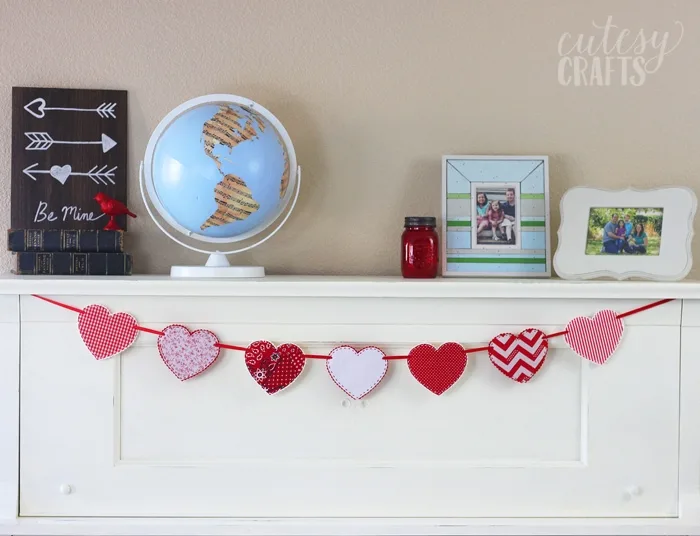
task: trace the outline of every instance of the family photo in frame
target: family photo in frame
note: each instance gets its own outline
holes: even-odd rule
[[[458,155],[443,157],[443,219],[442,264],[443,276],[549,277],[551,273],[549,231],[550,227],[548,161],[547,156],[486,156]]]
[[[608,208],[592,207],[589,212],[588,235],[586,246],[586,255],[612,255],[623,254],[646,255],[660,255],[663,214],[663,208]]]
[[[560,202],[561,223],[558,232],[558,246],[552,262],[557,275],[565,279],[589,279],[602,278],[623,279],[680,280],[687,276],[692,266],[692,254],[693,222],[697,207],[695,192],[685,187],[672,187],[644,190],[629,189],[615,191],[586,187],[575,187],[566,191]]]

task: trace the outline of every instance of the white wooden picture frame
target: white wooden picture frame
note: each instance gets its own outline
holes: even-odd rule
[[[467,277],[474,276],[509,277],[550,277],[551,271],[548,156],[449,155],[442,158],[442,218],[441,263],[443,276]],[[490,201],[506,202],[507,189],[514,189],[515,205],[515,221],[511,228],[500,227],[494,232],[486,222],[486,228],[479,225],[476,203],[479,193],[484,193]]]
[[[670,281],[683,279],[690,271],[692,266],[691,244],[693,235],[693,221],[697,206],[697,200],[694,191],[685,187],[673,187],[645,190],[628,189],[615,191],[582,187],[567,190],[560,202],[561,222],[558,233],[558,246],[553,260],[555,271],[561,278],[572,279],[612,278],[617,280],[633,278]],[[619,210],[633,208],[642,211],[652,207],[661,214],[660,231],[655,235],[654,253],[634,254],[621,249],[619,254],[609,254],[601,247],[600,255],[593,251],[591,241],[596,239],[588,228],[592,209],[603,208]]]

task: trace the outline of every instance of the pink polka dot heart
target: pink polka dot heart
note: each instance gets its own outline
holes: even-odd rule
[[[83,342],[96,359],[101,360],[115,355],[127,349],[136,339],[138,332],[135,328],[137,324],[136,319],[126,313],[119,313],[111,314],[108,309],[100,305],[93,304],[86,307],[78,314],[78,329]]]
[[[207,330],[198,330],[191,332],[183,325],[170,325],[163,330],[157,341],[158,349],[162,360],[174,375],[182,381],[187,380],[202,373],[214,363],[220,353],[219,342],[215,334]]]
[[[459,343],[450,342],[442,345],[437,349],[429,344],[422,344],[415,347],[409,352],[407,363],[411,373],[417,381],[427,389],[437,395],[441,395],[459,380],[467,365],[467,353]]]
[[[245,362],[250,374],[263,390],[269,394],[274,394],[284,389],[293,383],[301,373],[305,365],[305,358],[301,348],[293,344],[284,344],[277,348],[271,343],[267,341],[255,341],[249,345],[245,352]]]

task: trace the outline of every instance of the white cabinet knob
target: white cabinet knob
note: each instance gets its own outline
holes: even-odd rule
[[[68,484],[62,484],[59,489],[60,493],[64,495],[68,495],[72,493],[72,487]]]
[[[639,496],[642,494],[642,490],[639,486],[635,485],[631,485],[626,488],[624,492],[624,496],[626,500],[630,500],[631,498]]]

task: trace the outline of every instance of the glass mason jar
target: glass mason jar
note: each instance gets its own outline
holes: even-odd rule
[[[438,272],[439,250],[439,239],[436,230],[436,217],[406,217],[402,237],[402,274],[404,278],[435,278]]]

